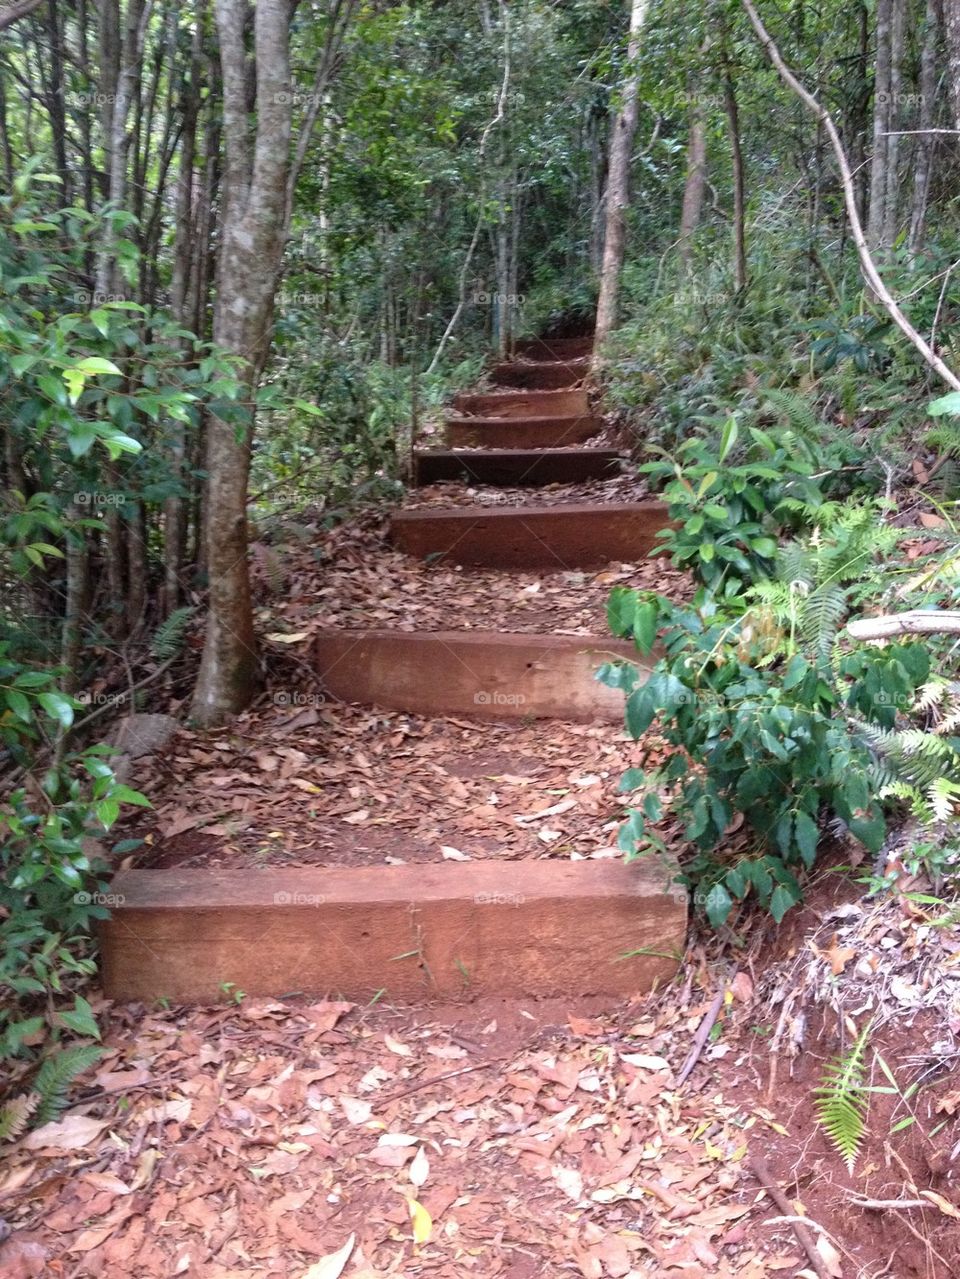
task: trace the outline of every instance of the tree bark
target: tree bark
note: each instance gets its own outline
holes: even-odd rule
[[[873,145],[870,169],[870,186],[869,207],[866,236],[871,251],[883,246],[888,178],[889,151],[892,102],[892,33],[894,0],[877,0],[873,127]]]
[[[953,128],[960,133],[960,0],[943,0],[943,13],[944,29],[947,57],[947,77],[950,99]]]
[[[679,258],[683,273],[688,272],[691,265],[694,237],[700,223],[706,180],[707,165],[705,120],[702,107],[698,103],[692,108],[688,138],[686,175],[678,239]]]
[[[245,428],[212,415],[207,426],[207,467],[209,478],[206,536],[209,606],[204,650],[192,704],[193,717],[203,726],[217,725],[247,706],[257,684],[257,661],[248,566],[246,505],[255,389],[268,353],[273,309],[284,244],[284,223],[292,130],[289,39],[293,5],[287,0],[257,0],[254,19],[254,48],[256,72],[256,118],[253,127],[248,123],[245,36],[246,0],[216,0],[215,11],[220,43],[223,84],[223,120],[226,150],[223,220],[214,321],[214,341],[238,357],[251,421]]]
[[[626,244],[626,216],[630,200],[630,165],[638,118],[638,88],[639,78],[636,64],[639,56],[641,35],[651,0],[632,0],[627,51],[627,70],[622,89],[621,103],[613,123],[609,147],[608,173],[605,200],[605,230],[598,302],[595,325],[595,351],[597,351],[616,325],[619,289]]]
[[[200,250],[194,239],[194,193],[196,181],[196,152],[197,130],[200,107],[202,36],[206,6],[205,0],[197,1],[189,77],[183,86],[181,102],[182,126],[179,169],[174,203],[175,235],[172,275],[170,290],[172,311],[182,327],[192,329],[193,317],[190,310],[190,283],[196,253]],[[181,598],[181,577],[186,546],[186,497],[184,466],[186,450],[186,428],[184,423],[173,422],[170,448],[172,476],[181,490],[167,498],[164,509],[164,571],[163,614],[166,618],[177,608]]]
[[[745,221],[745,191],[744,164],[741,143],[738,106],[731,69],[727,57],[724,53],[724,95],[730,145],[733,189],[733,272],[734,288],[738,294],[747,286],[747,267]]]
[[[912,259],[924,244],[927,208],[935,142],[934,137],[923,131],[917,139],[917,148],[914,163],[910,221],[907,246]],[[926,0],[919,83],[920,101],[919,130],[925,131],[933,127],[937,75],[936,62],[939,24],[937,0]]]

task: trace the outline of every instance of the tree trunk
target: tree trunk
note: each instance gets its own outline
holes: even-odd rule
[[[892,29],[894,0],[877,0],[875,78],[874,85],[873,148],[870,169],[870,191],[868,221],[866,231],[867,242],[872,252],[883,245],[888,175],[889,132],[891,117],[891,75]]]
[[[291,127],[289,40],[293,5],[286,0],[258,0],[254,16],[254,49],[256,73],[256,118],[251,132],[246,103],[245,0],[216,0],[215,11],[220,43],[223,84],[223,119],[226,150],[223,221],[214,322],[214,341],[240,358],[251,423],[245,428],[211,415],[207,430],[207,467],[209,478],[206,534],[209,604],[205,645],[192,705],[193,716],[203,726],[219,724],[248,705],[257,683],[257,658],[248,567],[246,514],[254,392],[269,349],[274,299],[280,273],[284,239],[283,226],[290,159]]]
[[[953,128],[960,133],[960,0],[943,0],[943,13],[944,29],[947,53],[947,78],[949,90]]]
[[[619,288],[626,243],[626,216],[630,199],[630,165],[638,118],[638,74],[636,65],[640,50],[640,37],[649,7],[649,0],[632,0],[627,51],[627,68],[622,90],[620,107],[613,123],[609,148],[608,174],[605,201],[605,230],[598,303],[595,326],[595,350],[599,348],[616,325]]]
[[[724,94],[731,153],[734,213],[733,218],[733,237],[734,241],[733,264],[734,288],[738,294],[745,288],[747,281],[747,266],[745,232],[745,191],[744,166],[741,142],[738,105],[730,65],[724,57]]]
[[[127,169],[130,138],[127,129],[127,116],[138,86],[144,43],[153,0],[128,0],[122,41],[116,73],[112,103],[105,101],[112,95],[104,92],[104,126],[107,178],[107,199],[116,208],[123,207],[127,190]],[[115,258],[115,232],[107,222],[97,268],[96,291],[104,295],[120,294],[122,289]],[[118,19],[118,4],[111,0],[104,0],[101,13],[108,16],[111,24]],[[114,47],[112,41],[108,48],[105,44],[102,65],[112,79]]]
[[[890,135],[887,139],[886,172],[882,229],[882,242],[887,248],[895,244],[898,232],[900,139],[897,133],[901,113],[902,91],[902,69],[906,0],[893,0],[891,19],[890,84],[890,109],[888,119]]]
[[[685,274],[690,269],[693,249],[693,242],[701,217],[706,180],[706,132],[703,108],[698,104],[692,108],[688,141],[686,176],[678,239],[679,255],[682,270]]]
[[[912,259],[923,245],[935,140],[930,134],[922,132],[917,141],[914,164],[910,222],[907,244],[909,254]],[[933,128],[937,73],[936,63],[939,28],[937,0],[926,0],[919,86],[920,96],[919,130],[924,131]]]
[[[189,80],[183,87],[181,106],[183,124],[180,147],[180,160],[174,207],[175,237],[171,287],[171,308],[179,324],[185,328],[192,328],[193,316],[190,311],[190,283],[197,246],[194,239],[194,194],[197,128],[200,106],[201,41],[206,7],[203,0],[197,4]],[[186,544],[186,514],[184,465],[186,446],[186,426],[174,421],[170,448],[173,477],[181,490],[166,500],[164,511],[164,570],[163,615],[168,616],[177,608],[181,597],[181,580]]]

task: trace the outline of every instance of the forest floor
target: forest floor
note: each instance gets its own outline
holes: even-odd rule
[[[378,1275],[534,1279],[557,1276],[683,1279],[829,1276],[833,1279],[945,1279],[960,1272],[960,1088],[960,942],[918,898],[930,885],[901,881],[897,891],[869,898],[841,848],[779,931],[756,919],[716,936],[694,931],[678,978],[665,989],[629,1002],[525,999],[407,1008],[286,997],[264,1002],[227,989],[222,1006],[194,1009],[93,1003],[105,1027],[105,1058],[82,1082],[63,1119],[20,1140],[0,1177],[2,1279],[36,1275],[222,1279],[371,1279]],[[331,626],[499,629],[603,634],[606,595],[617,582],[683,594],[687,583],[658,560],[587,573],[504,573],[415,565],[384,546],[379,516],[328,530],[302,524],[256,549],[260,626],[269,647],[269,689],[252,710],[220,734],[181,731],[167,751],[138,767],[156,809],[133,828],[149,841],[135,858],[155,865],[374,864],[442,858],[616,856],[617,778],[640,750],[617,726],[437,719],[329,704],[304,659],[313,631]],[[815,1122],[813,1091],[825,1066],[872,1015],[874,1043],[902,1092],[874,1096],[868,1140],[852,1176]],[[699,1042],[699,1056],[684,1080],[684,1061]]]

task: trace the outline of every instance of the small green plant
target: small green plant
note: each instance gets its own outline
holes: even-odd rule
[[[870,1090],[867,1086],[865,1060],[871,1025],[867,1023],[850,1049],[825,1067],[821,1081],[814,1091],[816,1111],[819,1123],[834,1146],[843,1158],[848,1170],[852,1174],[865,1136]]]
[[[95,922],[107,916],[108,888],[102,877],[106,868],[90,861],[83,841],[113,827],[123,804],[146,805],[146,797],[117,782],[108,762],[109,747],[93,746],[77,752],[51,750],[58,737],[69,729],[79,702],[57,689],[54,671],[32,669],[12,657],[8,645],[0,644],[0,743],[32,783],[14,789],[0,807],[0,1064],[17,1077],[16,1089],[0,1107],[0,1131],[12,1137],[28,1122],[47,1122],[63,1106],[69,1082],[96,1060],[101,1050],[93,1043],[70,1043],[65,1036],[100,1039],[92,1008],[75,989],[93,974],[92,933]],[[42,776],[34,779],[30,766],[46,753],[51,761]],[[32,1082],[22,1089],[32,1070]]]
[[[751,443],[739,462],[730,461],[740,436],[737,418],[731,415],[723,422],[718,445],[698,435],[686,439],[672,454],[654,447],[661,457],[638,468],[661,487],[673,525],[661,531],[659,553],[668,553],[675,566],[692,570],[712,593],[730,598],[747,584],[773,572],[779,534],[816,510],[824,500],[813,462],[757,428],[750,428]]]
[[[246,997],[246,992],[238,988],[234,982],[225,981],[220,984],[219,989],[228,1002],[240,1006]]]
[[[663,846],[655,828],[667,810],[681,820],[684,840],[683,879],[714,926],[727,920],[737,902],[752,896],[779,921],[801,897],[800,872],[812,868],[825,825],[839,826],[874,852],[881,847],[887,826],[882,802],[909,799],[920,816],[937,820],[960,792],[960,757],[953,741],[909,720],[931,668],[927,645],[910,642],[854,647],[841,638],[840,626],[855,602],[859,602],[898,534],[879,521],[874,507],[823,507],[824,528],[781,549],[774,577],[721,604],[707,592],[696,606],[678,606],[654,593],[615,588],[607,608],[611,628],[617,635],[632,636],[641,655],[649,654],[659,634],[663,656],[645,680],[638,668],[622,663],[602,667],[597,678],[626,692],[626,729],[639,739],[654,725],[668,753],[652,772],[630,769],[621,782],[623,792],[637,795],[619,840],[629,857]],[[725,832],[739,813],[754,836],[754,846],[731,855],[723,850]]]

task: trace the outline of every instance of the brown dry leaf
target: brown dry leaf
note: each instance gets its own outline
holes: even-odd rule
[[[29,1150],[61,1150],[66,1151],[83,1149],[93,1144],[108,1125],[107,1121],[101,1121],[85,1115],[70,1113],[59,1121],[47,1124],[28,1133],[20,1142],[21,1148]]]
[[[920,1191],[920,1197],[928,1199],[932,1203],[945,1215],[956,1220],[960,1220],[960,1210],[942,1196],[931,1190]]]
[[[344,1245],[335,1253],[328,1255],[312,1265],[305,1273],[301,1279],[339,1279],[354,1250],[355,1242],[355,1235],[351,1234]]]
[[[736,1000],[742,1003],[748,1003],[753,999],[754,985],[751,977],[744,970],[739,970],[735,975],[730,985],[730,990]]]
[[[384,1035],[384,1042],[389,1051],[399,1056],[406,1057],[412,1057],[412,1050],[405,1044],[395,1039],[388,1033]]]
[[[841,947],[835,943],[821,954],[829,962],[833,975],[840,975],[851,960],[856,958],[857,953],[855,949],[848,947]]]
[[[842,1279],[842,1259],[839,1250],[822,1234],[818,1234],[816,1245],[816,1250],[833,1279]]]

